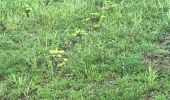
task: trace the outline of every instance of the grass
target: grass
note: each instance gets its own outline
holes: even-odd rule
[[[166,100],[170,99],[170,74],[169,52],[170,30],[170,4],[169,0],[12,0],[0,0],[0,83],[0,97],[2,100],[15,99],[44,99],[51,100],[55,99],[84,100],[134,100],[138,99],[155,100]]]

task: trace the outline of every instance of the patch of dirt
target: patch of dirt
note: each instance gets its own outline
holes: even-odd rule
[[[168,41],[170,41],[170,33],[167,33],[163,34],[163,35],[159,37],[158,42],[161,44],[163,44],[167,42]]]
[[[155,50],[154,50],[149,53],[144,55],[144,59],[146,66],[150,65],[160,68],[160,67],[165,68],[163,67],[168,68],[170,68],[170,33],[166,33],[159,37],[158,42],[158,44],[156,44],[160,47],[159,48],[155,48]]]
[[[0,81],[4,80],[5,79],[5,75],[1,73],[0,74]]]
[[[163,56],[159,54],[149,53],[151,54],[144,55],[144,59],[146,66],[150,65],[154,65],[156,67],[166,67],[170,66],[170,61],[169,63],[170,59],[170,56],[169,55],[165,56]]]

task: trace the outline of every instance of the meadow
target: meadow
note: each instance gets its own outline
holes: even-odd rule
[[[0,0],[0,96],[1,100],[170,100],[170,0]]]

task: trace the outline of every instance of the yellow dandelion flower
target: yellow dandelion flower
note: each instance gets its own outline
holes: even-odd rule
[[[63,56],[59,54],[60,55],[56,55],[61,58]]]
[[[68,61],[67,58],[64,58],[64,62]]]
[[[62,50],[58,51],[59,54],[63,54],[64,52],[64,50]]]
[[[58,50],[50,50],[49,53],[54,54],[58,54]]]
[[[76,29],[76,32],[74,33],[80,33],[82,31],[80,29]]]
[[[99,13],[90,13],[90,15],[95,16],[99,16]]]
[[[57,67],[61,67],[65,65],[65,62],[61,62],[63,63],[59,63],[57,66]]]
[[[103,15],[99,18],[104,19],[106,17]]]
[[[100,27],[101,26],[97,24],[93,26],[95,27],[96,28]]]
[[[87,18],[86,21],[89,21],[90,19],[91,18]]]

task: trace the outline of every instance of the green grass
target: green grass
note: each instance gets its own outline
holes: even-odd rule
[[[58,99],[79,100],[133,100],[144,99],[163,100],[170,99],[170,64],[169,60],[170,56],[169,44],[170,38],[170,0],[0,0],[0,83],[0,98],[3,100],[34,99],[53,100]]]

